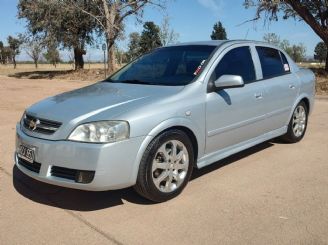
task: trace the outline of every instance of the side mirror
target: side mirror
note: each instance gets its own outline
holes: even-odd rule
[[[242,77],[237,75],[223,75],[217,79],[214,83],[215,88],[219,89],[232,88],[238,87],[242,87],[244,86],[244,82]]]

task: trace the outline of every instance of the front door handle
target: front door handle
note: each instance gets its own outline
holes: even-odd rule
[[[255,98],[255,99],[259,100],[263,98],[263,97],[262,93],[256,93],[254,94]]]
[[[291,84],[289,86],[290,89],[295,89],[295,85]]]

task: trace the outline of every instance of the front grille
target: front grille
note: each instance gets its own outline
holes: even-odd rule
[[[44,119],[39,118],[26,114],[23,120],[23,124],[25,128],[31,131],[39,133],[46,134],[50,135],[57,131],[58,129],[62,124],[62,123]]]
[[[23,159],[18,157],[18,164],[26,168],[27,169],[36,173],[39,173],[40,172],[41,164],[37,162],[35,162],[31,163]]]
[[[68,179],[75,181],[77,173],[77,170],[73,169],[65,168],[64,167],[52,166],[51,171],[51,175],[56,177]]]

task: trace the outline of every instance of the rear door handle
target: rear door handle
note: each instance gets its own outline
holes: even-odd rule
[[[295,85],[291,84],[289,86],[290,89],[295,89]]]
[[[254,95],[256,100],[257,99],[258,100],[263,98],[263,97],[262,93],[255,93]]]

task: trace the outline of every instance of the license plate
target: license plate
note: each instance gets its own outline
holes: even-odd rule
[[[18,151],[18,156],[23,159],[31,163],[35,162],[34,161],[35,155],[35,148],[29,147],[30,146],[20,145]]]

